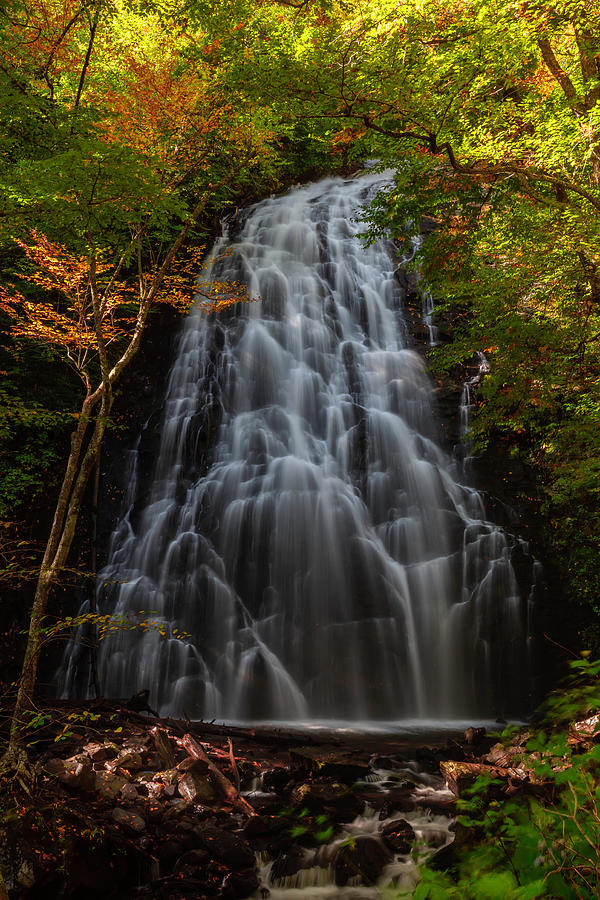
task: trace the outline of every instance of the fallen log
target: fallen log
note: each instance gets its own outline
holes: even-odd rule
[[[484,764],[459,761],[442,761],[439,766],[448,788],[455,796],[460,797],[466,789],[472,786],[478,777],[487,776],[492,779],[502,782],[504,790],[523,786],[530,781],[528,773],[523,770],[510,767],[503,767]]]
[[[255,816],[256,812],[252,807],[245,799],[241,797],[239,792],[231,782],[209,758],[200,744],[192,735],[186,734],[183,738],[177,741],[180,746],[194,759],[201,760],[207,764],[209,772],[214,780],[215,784],[219,789],[225,798],[237,809],[249,816]]]

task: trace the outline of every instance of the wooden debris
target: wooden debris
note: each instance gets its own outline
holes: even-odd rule
[[[187,734],[178,742],[192,758],[200,760],[208,764],[208,769],[216,785],[227,800],[231,803],[233,807],[250,816],[256,815],[255,811],[249,803],[241,796],[239,792],[214,763],[209,759],[200,743],[191,734]]]

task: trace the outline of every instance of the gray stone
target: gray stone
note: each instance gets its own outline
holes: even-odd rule
[[[107,772],[97,772],[95,775],[95,789],[103,799],[109,800],[113,800],[117,798],[123,787],[127,783],[127,779],[119,775]]]
[[[95,776],[90,758],[85,755],[70,758],[64,761],[64,768],[62,773],[58,774],[58,780],[66,786],[80,790],[89,791],[94,790],[95,786]]]
[[[119,768],[129,772],[135,772],[140,771],[143,767],[142,758],[139,752],[127,752],[120,755],[112,762],[108,768],[114,769]]]
[[[132,802],[139,798],[139,793],[136,786],[128,782],[122,786],[120,793],[121,799]]]
[[[207,778],[203,777],[193,770],[190,770],[181,777],[178,783],[177,788],[180,796],[188,802],[195,803],[209,804],[214,802],[215,796],[212,786]]]
[[[120,808],[115,808],[110,815],[117,825],[134,834],[140,834],[145,830],[146,824],[143,818],[137,813],[131,810]]]
[[[334,866],[335,884],[341,887],[345,886],[350,879],[358,877],[361,883],[367,885],[375,884],[385,865],[391,862],[393,857],[388,848],[376,838],[369,836],[357,836],[351,843],[343,844],[339,849],[336,855]]]

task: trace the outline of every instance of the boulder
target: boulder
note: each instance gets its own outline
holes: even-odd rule
[[[280,766],[267,769],[262,772],[262,781],[264,792],[273,792],[278,793],[283,791],[292,778],[291,770],[285,766]]]
[[[366,778],[370,773],[369,765],[365,762],[357,761],[350,751],[338,750],[325,750],[321,748],[304,748],[290,752],[290,756],[293,768],[310,775],[314,775],[321,779],[331,779],[349,785],[362,778]]]
[[[138,789],[134,785],[127,781],[122,787],[120,793],[121,798],[126,801],[133,802],[138,799],[139,795]]]
[[[143,764],[141,754],[135,751],[130,751],[121,754],[108,765],[107,769],[111,770],[122,769],[128,772],[138,772],[143,768]]]
[[[147,782],[144,786],[148,796],[156,800],[160,799],[164,794],[166,789],[164,784],[152,782]]]
[[[393,857],[389,849],[377,838],[370,836],[359,836],[342,844],[337,851],[334,862],[334,872],[335,882],[338,887],[344,887],[350,879],[358,876],[361,884],[372,885],[376,883],[384,867],[392,861]]]
[[[293,846],[278,856],[273,863],[270,871],[269,880],[271,884],[275,885],[284,879],[297,874],[301,870],[308,867],[310,864],[307,852],[301,846]]]
[[[119,795],[124,785],[128,783],[125,777],[115,774],[107,772],[95,772],[95,782],[94,786],[95,790],[103,799],[111,801],[116,799]]]
[[[112,745],[95,742],[91,742],[84,745],[83,750],[90,758],[94,762],[101,762],[105,760],[112,759],[117,755],[117,749]]]
[[[208,853],[204,850],[200,849],[194,849],[186,852],[177,859],[173,870],[175,874],[189,870],[191,868],[201,868],[206,866],[210,858]]]
[[[201,775],[194,769],[189,769],[179,780],[177,784],[177,789],[180,796],[188,802],[193,803],[210,804],[215,802],[215,794],[209,779]]]
[[[249,845],[238,837],[220,828],[210,825],[203,825],[194,831],[202,847],[210,853],[211,857],[218,860],[233,869],[253,867],[255,858],[254,853]]]
[[[137,813],[132,810],[123,808],[114,808],[110,816],[118,826],[133,834],[141,834],[146,828],[146,824],[143,818]]]
[[[57,775],[59,781],[66,786],[79,790],[90,791],[94,790],[96,773],[93,771],[91,759],[85,755],[81,755],[64,760],[64,768],[62,772]]]
[[[307,782],[298,786],[292,791],[290,799],[293,804],[299,806],[305,806],[314,811],[331,813],[334,817],[343,821],[350,821],[363,811],[363,802],[355,794],[339,783],[327,783]]]
[[[241,872],[232,872],[227,875],[223,881],[221,897],[225,898],[249,898],[258,888],[260,883],[258,875],[255,869],[249,869]]]
[[[476,727],[470,727],[465,730],[464,736],[464,740],[466,744],[471,746],[475,745],[481,741],[481,739],[485,737],[486,733],[486,729],[482,727],[474,728]]]
[[[413,844],[416,838],[414,830],[408,822],[404,819],[398,819],[384,824],[381,828],[381,835],[384,842],[391,850],[397,853],[406,854],[410,853]]]

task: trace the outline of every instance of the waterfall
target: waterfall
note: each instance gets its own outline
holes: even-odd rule
[[[467,484],[438,443],[431,385],[421,358],[409,345],[391,245],[384,240],[365,248],[359,237],[359,211],[385,183],[385,175],[372,173],[348,180],[333,178],[260,202],[244,213],[231,240],[223,239],[213,253],[212,278],[244,281],[261,302],[236,306],[218,318],[193,309],[185,322],[167,390],[160,446],[151,487],[139,488],[132,463],[131,490],[112,540],[108,561],[98,579],[98,610],[134,616],[141,610],[164,625],[166,638],[156,630],[116,631],[100,644],[98,660],[105,696],[125,696],[148,687],[151,704],[165,714],[237,720],[459,718],[517,714],[528,706],[528,602],[520,594],[510,559],[512,538],[487,519],[481,496]],[[60,676],[64,693],[86,690],[75,653],[67,651]],[[133,517],[135,492],[146,497],[142,511]]]

